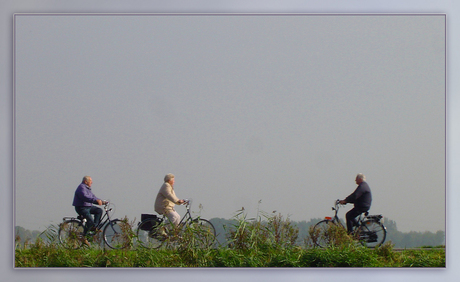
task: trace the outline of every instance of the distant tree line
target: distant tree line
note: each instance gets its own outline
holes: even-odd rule
[[[434,233],[432,232],[417,232],[413,231],[409,232],[402,232],[397,230],[396,221],[385,219],[384,224],[387,230],[386,242],[391,241],[395,248],[433,247],[445,245],[445,232],[441,230]],[[210,220],[216,229],[218,242],[223,246],[227,245],[228,235],[232,229],[239,221],[232,219],[214,218]],[[38,237],[46,241],[46,236],[42,236],[44,232],[34,230],[34,231],[27,230],[20,226],[15,226],[15,240],[16,244],[33,244]],[[308,221],[299,221],[301,222],[291,221],[292,225],[298,228],[298,234],[297,245],[303,246],[308,239],[310,226],[311,227],[322,219],[316,218]]]
[[[15,240],[16,244],[22,244],[20,245],[29,244],[33,244],[38,237],[39,237],[42,232],[36,230],[32,231],[26,229],[20,226],[16,226],[15,229]]]
[[[404,248],[423,247],[430,246],[434,247],[438,246],[445,245],[445,232],[440,230],[434,233],[426,231],[424,232],[417,232],[413,231],[407,232],[402,232],[397,230],[396,222],[392,220],[386,219],[384,223],[387,230],[387,240],[392,241],[396,248]]]

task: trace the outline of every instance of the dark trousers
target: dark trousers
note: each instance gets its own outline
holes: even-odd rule
[[[86,234],[88,230],[94,226],[97,226],[100,222],[100,220],[102,216],[102,209],[99,208],[94,206],[86,207],[80,206],[76,206],[75,209],[78,214],[84,217],[87,221],[85,226],[84,227],[84,234]],[[90,215],[93,214],[94,216],[94,221],[92,216]]]
[[[346,213],[347,229],[348,233],[351,233],[353,229],[353,227],[357,225],[357,223],[356,216],[357,218],[360,214],[365,212],[369,210],[366,208],[357,208],[355,207]]]

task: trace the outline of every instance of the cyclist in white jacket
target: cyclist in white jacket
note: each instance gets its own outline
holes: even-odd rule
[[[180,199],[175,195],[174,186],[175,179],[173,174],[169,173],[164,178],[164,183],[161,187],[157,195],[155,202],[155,210],[158,214],[165,215],[174,226],[178,225],[180,221],[180,215],[175,211],[174,206],[177,204],[182,204],[186,201]]]

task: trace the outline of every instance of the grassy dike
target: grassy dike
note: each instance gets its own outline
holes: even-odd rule
[[[408,267],[432,267],[441,268],[445,267],[445,248],[424,248],[409,250],[395,250],[392,243],[388,242],[377,248],[370,249],[361,245],[342,228],[331,229],[326,238],[330,244],[328,248],[316,248],[313,243],[315,236],[312,228],[308,237],[303,239],[303,244],[299,247],[298,230],[288,219],[283,219],[282,215],[271,215],[263,213],[257,220],[246,220],[246,216],[242,211],[236,215],[236,223],[226,228],[226,236],[228,240],[226,246],[215,246],[204,249],[199,249],[188,244],[187,236],[194,236],[193,232],[183,232],[182,243],[173,248],[163,247],[157,250],[149,250],[135,245],[136,239],[131,233],[126,236],[131,243],[131,247],[123,250],[116,250],[106,249],[96,246],[90,248],[86,247],[75,250],[64,249],[57,241],[56,234],[56,228],[50,228],[46,234],[49,243],[39,240],[33,244],[25,246],[20,244],[16,244],[15,255],[15,268],[45,267],[62,268],[60,267],[131,268],[145,267],[160,268],[201,267],[205,268],[228,267],[272,268],[277,267],[357,267],[361,268],[372,267],[389,267],[393,268]]]

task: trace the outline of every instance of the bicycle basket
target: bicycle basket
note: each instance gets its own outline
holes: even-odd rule
[[[141,222],[142,222],[148,219],[152,219],[154,220],[149,221],[142,225],[141,229],[147,231],[151,230],[154,227],[158,225],[162,222],[162,219],[157,216],[158,215],[152,214],[141,214]]]

